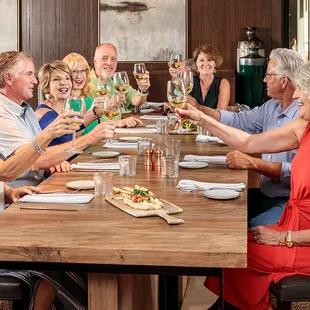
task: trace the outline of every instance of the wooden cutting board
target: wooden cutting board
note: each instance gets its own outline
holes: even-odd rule
[[[162,208],[158,210],[140,210],[134,209],[130,207],[123,203],[124,202],[120,199],[114,199],[113,200],[111,196],[106,196],[105,199],[114,206],[127,213],[137,218],[142,217],[158,216],[164,219],[169,223],[167,224],[183,224],[184,220],[183,219],[179,219],[171,216],[168,214],[173,214],[182,213],[183,211],[184,210],[174,204],[165,200],[161,199],[160,200],[163,204],[163,208]]]

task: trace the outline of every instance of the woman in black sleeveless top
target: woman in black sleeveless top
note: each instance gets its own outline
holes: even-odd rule
[[[216,69],[222,64],[223,60],[218,50],[211,45],[204,45],[195,49],[193,53],[193,58],[196,65],[199,76],[194,76],[194,87],[188,97],[188,102],[197,108],[201,105],[210,107],[216,109],[227,109],[230,99],[230,82],[226,79],[215,76]]]

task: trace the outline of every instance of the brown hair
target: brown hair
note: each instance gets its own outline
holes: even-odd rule
[[[85,68],[86,70],[86,81],[84,86],[81,90],[81,94],[84,96],[88,96],[90,94],[91,90],[90,71],[90,67],[86,59],[81,55],[77,53],[70,53],[64,57],[62,61],[65,62],[72,71],[79,68]]]
[[[51,73],[56,70],[62,71],[70,75],[70,77],[72,82],[72,73],[70,69],[66,63],[62,61],[58,60],[53,61],[55,62],[48,63],[42,66],[39,71],[38,75],[39,85],[40,88],[44,94],[48,94],[50,90],[49,87],[51,80]]]
[[[23,52],[13,51],[6,51],[8,52],[4,52],[0,53],[0,88],[3,88],[5,85],[5,74],[9,72],[10,73],[14,75],[16,75],[19,73],[17,69],[18,69],[18,64],[21,60],[26,59],[30,59],[33,63],[33,59],[31,55],[27,53]]]
[[[193,52],[193,59],[195,63],[196,63],[198,56],[201,53],[208,55],[211,60],[215,61],[216,66],[214,67],[217,68],[223,63],[223,59],[218,49],[215,47],[209,44],[208,44],[197,47]]]

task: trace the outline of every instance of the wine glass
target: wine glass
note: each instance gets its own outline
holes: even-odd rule
[[[66,99],[64,107],[64,111],[66,112],[71,111],[80,112],[80,115],[76,116],[72,116],[74,117],[72,118],[83,119],[86,112],[86,109],[85,98],[81,96],[79,97],[73,97],[71,96]],[[79,154],[83,151],[76,149],[75,139],[76,137],[76,132],[75,131],[72,135],[72,147],[63,151],[68,152],[72,154]],[[74,124],[78,126],[81,124],[79,123]]]
[[[107,95],[104,97],[103,106],[103,114],[106,118],[110,120],[115,121],[117,117],[121,114],[121,105],[122,107],[119,96],[118,94],[111,96]],[[110,139],[106,142],[111,142],[114,141]]]
[[[110,93],[112,89],[113,85],[113,83],[111,79],[109,78],[98,78],[97,82],[96,87],[97,92],[101,94],[101,96],[104,96]]]
[[[143,79],[143,76],[146,72],[146,67],[144,63],[137,63],[135,64],[134,65],[134,69],[133,73],[136,80],[139,81]],[[139,90],[141,93],[140,87]],[[138,86],[139,88],[139,83]]]
[[[117,94],[123,94],[125,95],[130,85],[129,83],[129,79],[127,73],[128,72],[122,71],[120,72],[115,72],[113,75],[113,85],[114,89]],[[128,110],[126,110],[126,105],[125,108],[123,112],[128,112]]]
[[[185,84],[183,80],[182,79],[178,79],[176,80],[171,80],[167,82],[167,98],[169,102],[169,103],[174,109],[177,108],[184,108],[184,106],[187,100],[187,94]],[[178,132],[182,132],[181,123],[181,121],[179,121],[179,127],[177,131]]]
[[[172,53],[170,57],[170,59],[168,63],[168,66],[171,68],[178,70],[180,68],[182,60],[182,55],[180,54]]]
[[[185,72],[181,72],[178,74],[178,78],[183,80],[185,85],[185,90],[186,88],[187,95],[192,91],[194,84],[193,72],[191,71],[183,71]]]

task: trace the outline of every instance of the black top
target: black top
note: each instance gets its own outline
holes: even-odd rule
[[[207,106],[215,109],[217,108],[219,91],[220,86],[222,78],[215,76],[210,86],[210,88],[208,92],[204,101],[203,101],[201,88],[200,85],[200,80],[198,76],[194,76],[194,86],[192,91],[191,91],[190,95],[196,99],[198,103],[204,106]]]

